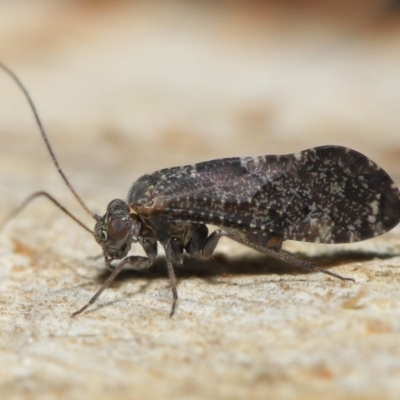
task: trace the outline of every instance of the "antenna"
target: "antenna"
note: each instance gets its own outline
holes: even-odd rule
[[[15,82],[22,91],[26,98],[31,108],[43,139],[53,162],[57,170],[67,186],[77,200],[89,215],[97,221],[100,217],[93,213],[86,205],[82,199],[75,190],[62,170],[58,162],[45,131],[42,123],[32,99],[27,90],[16,74],[0,61],[0,68],[4,70]],[[39,192],[33,194],[24,201],[22,205],[11,214],[10,218],[14,216],[26,206],[30,201],[39,196],[43,195],[53,202],[57,206],[89,232],[93,233],[94,232],[81,222],[68,211],[57,201],[50,195],[45,192]],[[8,222],[9,218],[7,218],[5,222]]]
[[[88,232],[93,234],[93,231],[84,224],[76,217],[71,213],[60,203],[51,195],[44,191],[40,191],[32,194],[21,203],[18,208],[15,209],[3,219],[0,223],[0,233],[10,220],[11,220],[25,208],[31,201],[40,196],[44,196],[52,202],[61,210],[82,227]]]

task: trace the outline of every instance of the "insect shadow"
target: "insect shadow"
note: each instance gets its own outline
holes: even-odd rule
[[[229,259],[222,254],[216,254],[212,259],[206,260],[201,260],[190,258],[186,259],[185,265],[176,269],[177,279],[182,280],[194,278],[200,278],[212,283],[219,283],[214,280],[215,277],[222,277],[248,275],[256,276],[259,275],[306,275],[318,273],[319,271],[301,270],[297,267],[280,260],[275,260],[261,254],[242,255],[230,258]],[[298,253],[292,254],[313,263],[317,264],[327,269],[351,263],[370,261],[377,258],[382,259],[389,259],[400,255],[400,253],[385,253],[373,251],[357,250],[342,250],[319,255],[313,257]],[[165,256],[160,256],[155,261],[152,267],[145,271],[138,271],[128,268],[125,269],[116,277],[111,286],[114,287],[119,287],[121,283],[144,278],[150,281],[157,279],[169,279],[168,274],[165,268]],[[103,284],[107,279],[111,272],[107,270],[103,270],[95,279],[97,284]]]
[[[285,275],[287,280],[294,281],[290,276],[306,275],[318,273],[318,271],[302,270],[297,267],[279,260],[272,259],[267,256],[255,254],[233,257],[229,259],[220,253],[215,255],[212,259],[202,261],[191,258],[186,259],[185,266],[176,269],[177,278],[181,281],[196,278],[200,279],[212,285],[226,284],[232,276]],[[137,271],[128,267],[121,271],[111,284],[109,288],[119,289],[124,283],[138,280],[146,282],[119,298],[101,303],[86,312],[91,313],[118,303],[123,299],[134,298],[138,294],[146,291],[154,280],[162,279],[169,280],[168,274],[165,268],[165,256],[160,256],[155,261],[152,267],[145,271]],[[343,250],[319,255],[314,257],[306,256],[301,253],[294,253],[295,256],[300,256],[310,262],[317,263],[327,269],[350,263],[368,261],[378,258],[382,260],[400,256],[400,253],[385,253],[373,251],[349,250]],[[112,272],[104,268],[93,280],[95,284],[101,285],[105,283]]]

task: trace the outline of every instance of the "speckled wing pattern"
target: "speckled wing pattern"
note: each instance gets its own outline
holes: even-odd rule
[[[322,243],[343,243],[361,241],[384,233],[396,226],[400,219],[400,193],[388,174],[368,158],[353,150],[338,146],[323,146],[288,155],[217,159],[213,161],[161,170],[154,173],[155,184],[149,207],[156,205],[158,210],[168,222],[196,222],[215,225],[244,232],[252,232],[291,240]]]

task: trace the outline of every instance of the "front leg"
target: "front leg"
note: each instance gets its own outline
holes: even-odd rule
[[[85,306],[80,309],[72,314],[71,317],[75,317],[76,315],[80,314],[96,301],[101,294],[114,280],[126,265],[130,265],[133,269],[139,271],[144,270],[148,268],[153,264],[157,254],[157,245],[150,242],[143,242],[142,245],[148,257],[136,256],[132,256],[124,258],[115,268],[112,268],[112,273],[106,280]],[[109,263],[113,260],[110,260],[108,265],[112,265]],[[107,263],[107,257],[106,260]]]
[[[135,257],[135,262],[131,264],[123,264],[126,265],[130,265],[132,270],[138,271],[142,271],[148,269],[152,264],[157,255],[157,242],[148,238],[140,237],[140,243],[146,254],[148,258],[139,256]],[[107,253],[106,249],[103,249],[103,254],[105,262],[106,269],[112,272],[116,269],[111,263],[117,259],[112,257]],[[151,263],[139,262],[139,259],[144,259],[146,260],[149,259],[153,261]],[[93,257],[94,259],[98,257]]]
[[[138,256],[131,256],[125,258],[119,263],[117,267],[113,268],[111,275],[110,275],[98,290],[92,297],[87,304],[77,311],[72,314],[71,317],[75,317],[76,315],[80,314],[96,301],[101,294],[114,280],[126,265],[130,265],[139,270],[146,269],[153,264],[154,260],[149,258]]]

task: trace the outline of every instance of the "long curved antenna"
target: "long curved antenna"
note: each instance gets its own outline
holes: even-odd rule
[[[99,217],[90,210],[86,205],[82,199],[75,190],[65,175],[60,166],[54,153],[44,129],[42,123],[35,106],[27,90],[16,74],[0,61],[0,68],[2,69],[12,78],[22,91],[26,98],[30,106],[33,113],[41,134],[55,166],[65,183],[77,200],[86,211],[89,214],[97,221]],[[72,218],[82,225],[75,217]],[[66,213],[72,217],[72,215],[68,212]],[[64,208],[59,205],[62,210]]]
[[[31,201],[40,196],[44,196],[52,202],[62,211],[66,214],[88,232],[93,234],[93,231],[89,228],[71,213],[52,196],[48,193],[44,191],[40,191],[32,194],[21,204],[8,215],[0,222],[0,233],[10,220],[11,220],[25,208]]]

